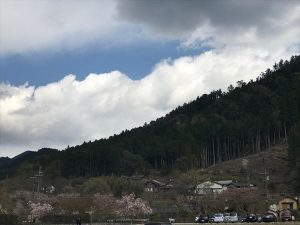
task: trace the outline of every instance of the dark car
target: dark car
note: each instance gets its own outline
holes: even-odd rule
[[[292,214],[290,210],[284,210],[281,215],[281,220],[284,221],[292,221],[293,219]]]
[[[209,221],[209,216],[207,215],[199,215],[195,217],[195,223],[208,223]]]
[[[262,218],[262,222],[273,222],[277,221],[277,220],[276,216],[272,213],[267,213],[263,215]]]
[[[263,222],[262,219],[263,215],[256,215],[257,217],[257,222]]]
[[[238,222],[245,222],[246,221],[246,217],[248,216],[245,215],[242,215],[238,216]]]
[[[257,222],[257,216],[254,214],[248,214],[246,217],[245,222]]]
[[[173,225],[169,222],[148,222],[146,223],[144,224],[146,225]]]

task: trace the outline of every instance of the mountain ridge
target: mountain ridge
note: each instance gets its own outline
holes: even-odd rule
[[[24,155],[18,156],[10,166],[2,166],[0,175],[3,179],[6,174],[14,174],[22,164],[30,163],[36,167],[52,168],[52,172],[67,177],[85,177],[114,174],[119,175],[128,175],[138,173],[146,173],[152,168],[167,172],[173,169],[178,169],[183,171],[195,168],[207,167],[225,161],[261,151],[268,148],[272,145],[287,141],[288,135],[294,128],[299,120],[300,104],[300,56],[294,56],[288,61],[280,61],[274,65],[273,69],[268,69],[264,72],[254,81],[247,82],[237,81],[237,87],[229,86],[227,93],[217,89],[209,94],[205,94],[193,101],[177,108],[163,117],[137,128],[100,140],[85,142],[81,145],[70,147],[62,151],[42,149],[35,153],[28,153],[31,157]]]

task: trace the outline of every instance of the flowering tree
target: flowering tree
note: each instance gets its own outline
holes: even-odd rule
[[[27,219],[28,215],[32,216],[31,210],[32,211],[33,210],[31,206],[32,205],[33,207],[32,203],[43,205],[49,205],[53,206],[57,204],[59,199],[55,196],[50,196],[45,194],[39,193],[34,193],[26,191],[17,191],[12,197],[15,201],[15,207],[12,211],[19,217],[23,219]]]
[[[135,198],[135,194],[133,192],[132,194],[126,195],[121,198],[121,200],[118,200],[117,203],[119,205],[119,209],[117,210],[117,214],[122,216],[126,216],[133,217],[139,214],[150,214],[152,213],[152,209],[151,208],[147,203],[147,202],[140,198]]]
[[[39,219],[48,214],[53,210],[53,208],[50,204],[46,203],[40,204],[42,203],[38,203],[28,202],[29,205],[31,210],[30,212],[33,220],[35,219]]]

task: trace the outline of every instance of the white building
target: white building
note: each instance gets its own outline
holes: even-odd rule
[[[196,185],[195,189],[195,193],[200,195],[213,194],[219,194],[224,191],[228,188],[217,183],[209,181],[207,181]]]

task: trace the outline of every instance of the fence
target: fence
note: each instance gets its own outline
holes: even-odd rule
[[[16,225],[18,224],[18,220],[17,216],[8,214],[0,214],[0,225]]]
[[[81,220],[83,224],[88,223],[90,222],[90,218],[89,214],[82,214],[78,215],[50,215],[46,216],[41,219],[41,223],[50,224],[74,224],[75,219],[79,217],[80,217]]]

